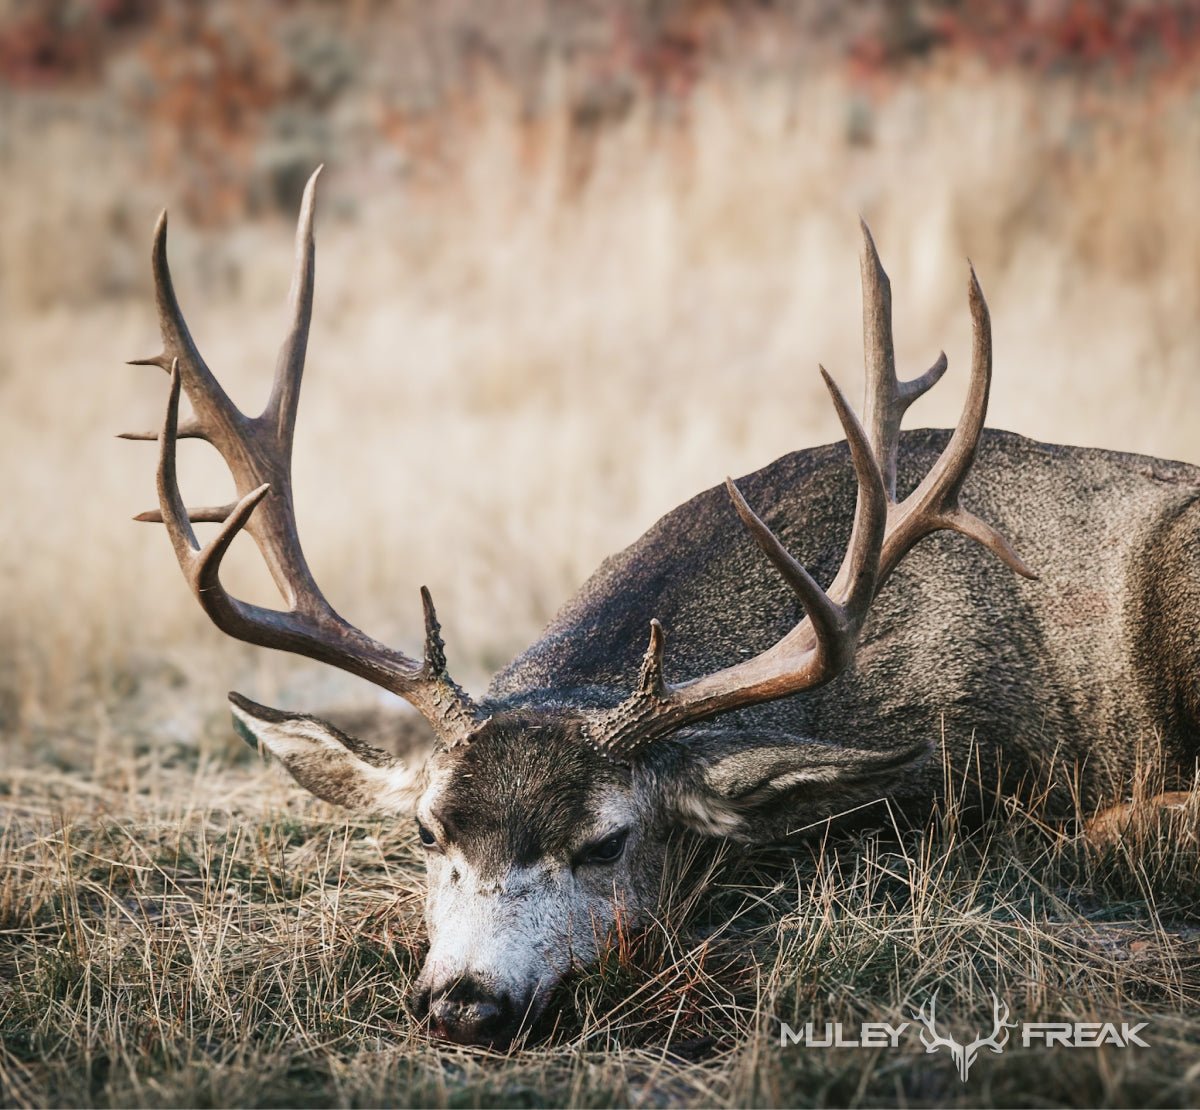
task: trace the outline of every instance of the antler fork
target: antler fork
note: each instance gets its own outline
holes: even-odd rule
[[[313,223],[318,168],[306,185],[297,228],[295,266],[290,295],[290,325],[280,350],[269,400],[260,416],[250,417],[239,411],[208,368],[192,340],[175,295],[167,260],[167,215],[162,213],[155,232],[152,259],[164,353],[134,363],[158,366],[171,374],[162,432],[127,433],[121,438],[159,441],[158,509],[138,515],[137,520],[164,523],[183,574],[206,613],[223,632],[252,644],[294,652],[347,670],[409,700],[429,721],[443,741],[452,745],[466,738],[478,722],[478,710],[448,674],[440,628],[428,589],[421,590],[425,622],[425,656],[419,661],[379,643],[340,616],[322,595],[303,555],[295,520],[291,474],[292,446],[312,308],[315,262]],[[238,499],[229,505],[187,509],[180,491],[176,468],[176,440],[187,437],[204,439],[218,449],[235,480]],[[255,541],[288,608],[271,610],[233,597],[220,583],[221,562],[232,541],[244,529]],[[217,535],[201,547],[191,524],[201,522],[220,523]],[[181,423],[178,416],[181,389],[192,403],[193,418]]]

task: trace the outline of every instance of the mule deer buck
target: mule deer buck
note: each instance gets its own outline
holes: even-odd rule
[[[675,828],[748,842],[771,840],[883,799],[893,808],[928,812],[944,786],[946,760],[967,769],[982,802],[1063,765],[1077,770],[1085,798],[1102,799],[1132,775],[1134,737],[1157,733],[1182,760],[1200,737],[1199,470],[1131,455],[1045,445],[983,428],[992,368],[989,314],[973,270],[967,283],[974,341],[967,401],[955,430],[899,432],[904,411],[944,375],[945,355],[918,379],[900,382],[894,370],[889,283],[865,225],[862,267],[867,386],[863,424],[822,369],[846,442],[798,452],[681,505],[605,564],[477,701],[450,678],[434,605],[424,589],[424,658],[389,649],[339,616],[321,594],[302,553],[295,522],[289,459],[313,301],[315,173],[305,192],[299,220],[290,322],[265,410],[249,417],[234,406],[199,354],[183,319],[167,266],[165,212],[156,229],[152,258],[164,352],[146,361],[171,375],[163,429],[129,437],[159,442],[158,509],[137,519],[163,522],[186,580],[209,618],[231,637],[328,662],[407,699],[431,724],[437,743],[425,766],[410,765],[309,715],[266,708],[234,692],[229,698],[240,734],[279,760],[300,785],[329,802],[415,816],[428,864],[427,922],[430,948],[414,1001],[435,1034],[462,1042],[504,1044],[539,1015],[570,966],[591,961],[620,913],[633,919],[654,909],[668,836]],[[237,501],[217,508],[186,508],[176,477],[176,441],[191,435],[219,450],[237,483]],[[219,580],[223,555],[243,530],[256,542],[286,605],[272,610],[231,597]],[[191,523],[218,522],[216,535],[201,547]],[[180,390],[191,400],[192,417],[179,420]],[[1027,564],[990,520],[1021,546]]]

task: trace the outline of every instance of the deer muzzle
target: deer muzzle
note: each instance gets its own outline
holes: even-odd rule
[[[473,977],[466,976],[435,992],[427,987],[417,989],[411,1001],[412,1010],[417,1017],[428,1022],[429,1033],[436,1038],[464,1045],[486,1046],[498,1049],[505,1049],[516,1036],[529,1009],[528,1000],[521,1002],[504,992],[493,992]]]

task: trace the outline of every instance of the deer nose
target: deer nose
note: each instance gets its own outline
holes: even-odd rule
[[[499,1048],[506,1047],[518,1030],[520,1013],[507,994],[492,994],[471,977],[464,977],[439,992],[423,991],[413,1001],[413,1009],[417,1016],[427,1016],[431,1034],[437,1038],[467,1045],[483,1045]]]

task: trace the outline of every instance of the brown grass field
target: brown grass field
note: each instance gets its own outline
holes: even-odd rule
[[[407,40],[418,6],[333,36],[326,7],[301,4],[268,34],[236,5],[212,5],[211,42],[174,52],[172,4],[57,80],[0,86],[0,468],[0,1106],[1195,1105],[1200,1102],[1200,852],[1195,811],[1103,850],[1015,808],[980,831],[959,829],[952,802],[922,830],[879,829],[750,853],[685,845],[659,921],[574,981],[550,1036],[504,1056],[431,1044],[403,1006],[421,959],[421,862],[410,826],[357,818],[308,798],[234,738],[223,699],[228,688],[288,708],[372,717],[385,737],[410,727],[404,708],[343,675],[223,640],[187,594],[163,534],[129,519],[154,503],[154,448],[113,438],[160,421],[166,379],[124,360],[158,351],[147,255],[157,210],[169,206],[174,280],[200,350],[245,408],[265,397],[283,322],[298,183],[322,160],[317,297],[295,459],[298,511],[308,558],[334,606],[380,639],[416,651],[421,583],[437,598],[455,671],[473,691],[526,644],[596,565],[693,492],[838,435],[816,363],[856,389],[861,366],[856,217],[868,218],[894,284],[899,366],[911,375],[946,348],[951,375],[910,424],[947,425],[960,407],[968,346],[965,257],[974,262],[993,313],[997,370],[989,423],[1047,441],[1114,447],[1200,463],[1200,92],[1193,66],[1161,74],[1024,70],[962,52],[871,72],[767,49],[688,70],[686,92],[617,95],[580,63],[488,63],[468,78],[441,70],[422,112],[383,58],[436,56]],[[945,1053],[926,1054],[914,1036],[894,1050],[780,1048],[779,1023],[906,1021],[935,988],[953,1029],[984,1028],[996,990],[1020,1021],[1146,1021],[1149,1049],[1010,1047],[981,1057],[964,1084]],[[190,501],[226,501],[230,484],[211,458],[184,444],[184,482]],[[312,77],[303,96],[234,76],[276,74],[277,48]],[[270,584],[248,551],[232,552],[232,588],[268,601]],[[218,119],[202,75],[221,68],[233,105]],[[17,47],[0,6],[0,70]],[[512,3],[536,29],[541,7]]]

